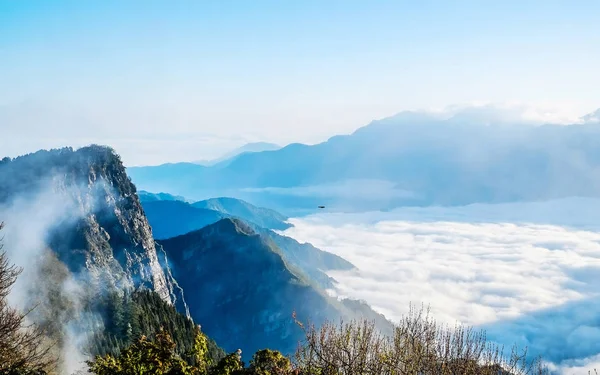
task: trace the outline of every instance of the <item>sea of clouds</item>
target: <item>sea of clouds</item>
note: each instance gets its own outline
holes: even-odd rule
[[[440,321],[452,324],[458,322],[485,328],[490,339],[509,346],[516,342],[521,347],[527,346],[531,354],[541,355],[565,372],[592,368],[600,359],[600,199],[570,198],[546,202],[499,204],[480,204],[458,207],[403,208],[388,212],[373,212],[358,214],[327,213],[291,220],[294,225],[285,234],[341,256],[355,264],[358,270],[329,273],[339,282],[334,294],[362,299],[394,321],[407,312],[411,303],[430,305],[434,316]]]

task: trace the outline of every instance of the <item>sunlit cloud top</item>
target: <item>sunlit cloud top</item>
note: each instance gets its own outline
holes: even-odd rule
[[[600,325],[597,318],[600,304],[597,286],[600,279],[600,238],[597,212],[600,208],[600,199],[570,198],[556,201],[489,205],[481,204],[459,207],[425,207],[403,208],[388,212],[375,212],[355,214],[321,214],[291,221],[295,226],[283,232],[302,242],[308,241],[320,248],[342,256],[358,266],[358,270],[329,273],[339,282],[332,294],[362,299],[394,321],[407,313],[411,303],[430,305],[434,317],[443,323],[453,324],[457,322],[486,328],[490,339],[497,341],[509,348],[514,342],[560,367],[581,367],[591,369],[591,362],[599,362],[600,342]]]

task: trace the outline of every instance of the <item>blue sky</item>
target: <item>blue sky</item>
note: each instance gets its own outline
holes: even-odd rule
[[[597,17],[600,12],[600,1],[566,1],[224,1],[0,1],[0,125],[11,136],[0,139],[0,148],[13,155],[44,147],[95,142],[114,144],[128,164],[150,164],[165,161],[205,159],[248,141],[317,142],[337,133],[346,133],[376,118],[388,116],[405,109],[432,108],[476,101],[519,102],[583,114],[600,106],[600,28]]]

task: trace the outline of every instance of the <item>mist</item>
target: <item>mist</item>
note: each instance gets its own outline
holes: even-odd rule
[[[84,360],[89,359],[85,349],[92,332],[89,322],[101,322],[101,317],[92,312],[84,312],[83,303],[87,293],[85,281],[90,277],[85,272],[74,274],[68,270],[49,246],[52,233],[59,228],[69,228],[90,213],[85,211],[90,208],[78,205],[71,197],[82,190],[76,185],[59,192],[51,177],[40,182],[40,187],[32,191],[22,191],[0,206],[0,220],[4,221],[5,226],[2,232],[4,249],[7,253],[9,261],[23,269],[8,297],[9,304],[23,311],[36,307],[27,317],[29,322],[47,326],[47,333],[54,339],[59,338],[56,348],[59,359],[59,370],[61,374],[72,374],[85,368]],[[54,306],[58,297],[61,306]]]
[[[350,214],[322,214],[289,220],[295,226],[283,232],[301,242],[310,242],[319,248],[343,257],[357,266],[357,271],[327,273],[339,283],[329,292],[337,296],[363,299],[391,320],[397,320],[408,311],[410,303],[431,304],[433,315],[440,321],[451,324],[458,322],[485,328],[490,339],[508,347],[515,343],[522,347],[528,347],[532,354],[541,355],[559,369],[589,366],[600,351],[600,325],[597,319],[600,309],[597,292],[600,270],[600,226],[597,221],[600,204],[598,199],[572,198],[545,202],[498,204],[480,204],[458,207],[401,208],[390,212],[374,212]]]
[[[422,111],[405,111],[393,116],[373,121],[350,134],[333,136],[325,142],[313,145],[292,144],[275,151],[243,154],[221,166],[205,167],[188,164],[168,164],[152,167],[129,168],[128,172],[139,189],[155,192],[167,192],[195,200],[219,196],[228,196],[246,200],[256,205],[269,207],[293,216],[309,213],[318,205],[326,205],[330,211],[345,212],[387,210],[405,206],[459,206],[476,203],[498,203],[561,199],[575,196],[600,198],[600,127],[592,114],[578,118],[569,118],[569,125],[555,123],[559,120],[540,111],[532,111],[526,108],[507,109],[489,105],[448,110],[442,113]]]

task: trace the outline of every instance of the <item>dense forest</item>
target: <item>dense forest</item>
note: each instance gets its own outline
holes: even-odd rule
[[[174,342],[177,354],[194,363],[188,353],[192,352],[199,327],[192,320],[177,312],[175,308],[164,301],[154,292],[147,290],[141,290],[130,293],[125,293],[121,295],[115,291],[105,294],[102,299],[98,300],[93,310],[101,312],[104,319],[104,330],[94,335],[91,341],[89,352],[93,355],[103,355],[107,354],[116,355],[129,346],[142,336],[152,336],[159,332],[163,332],[170,335]],[[225,356],[224,352],[213,340],[207,339],[208,355],[210,360],[216,362]]]

